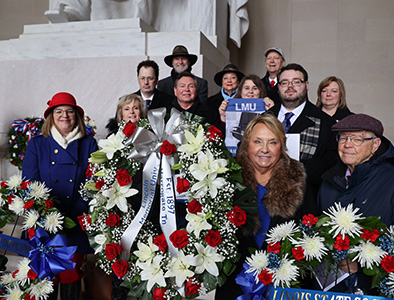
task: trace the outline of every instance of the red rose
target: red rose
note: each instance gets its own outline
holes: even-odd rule
[[[26,210],[30,209],[34,204],[34,201],[28,200],[30,201],[26,201],[26,203],[25,203],[23,208]]]
[[[22,182],[21,182],[20,186],[22,190],[26,190],[31,183],[28,181],[24,181]]]
[[[160,251],[165,252],[167,251],[168,245],[166,240],[164,234],[161,234],[154,238],[153,243],[157,246],[158,246]]]
[[[105,182],[104,180],[100,179],[96,181],[95,187],[99,190],[102,190],[100,189],[104,186]]]
[[[361,237],[365,240],[371,240],[371,242],[375,242],[376,240],[379,236],[379,231],[377,229],[373,228],[372,231],[366,229],[362,229],[363,233],[362,232]]]
[[[311,214],[307,214],[309,215],[304,215],[302,219],[302,224],[306,225],[307,226],[311,226],[316,224],[318,220],[318,218]]]
[[[77,217],[79,222],[79,224],[84,231],[86,230],[86,224],[91,224],[91,219],[90,215],[86,214],[85,214],[81,216],[79,216]]]
[[[202,205],[195,199],[192,200],[192,201],[187,204],[187,208],[189,212],[189,213],[193,214],[197,214],[197,213],[202,211]]]
[[[0,185],[1,183],[1,188],[7,188],[8,187],[8,183],[5,181],[1,181]]]
[[[110,213],[110,214],[107,218],[105,222],[108,226],[114,227],[115,226],[119,226],[120,224],[120,219],[119,215],[112,213]]]
[[[13,200],[13,198],[16,196],[14,195],[9,195],[7,198],[8,203],[11,204],[12,204]]]
[[[206,135],[208,139],[212,142],[218,139],[218,138],[221,139],[223,138],[223,135],[221,131],[216,127],[212,125],[211,124],[208,128],[207,133]]]
[[[304,251],[302,247],[298,247],[296,248],[292,248],[292,253],[294,257],[297,261],[299,261],[305,258],[304,253]]]
[[[32,239],[35,235],[35,229],[32,227],[28,229],[28,234],[29,240]]]
[[[86,170],[85,174],[86,178],[90,177],[94,175],[92,171],[91,170],[91,163],[89,163]]]
[[[339,251],[346,250],[348,250],[350,246],[350,241],[349,237],[345,235],[343,239],[343,237],[342,235],[338,235],[336,238],[334,246],[335,249]]]
[[[190,188],[190,184],[188,180],[186,179],[185,179],[178,177],[177,180],[177,188],[176,188],[178,193],[180,194],[186,191]]]
[[[191,296],[189,295],[197,294],[199,291],[201,285],[200,281],[196,278],[188,278],[185,285],[186,292],[186,296]]]
[[[175,230],[170,236],[170,240],[176,248],[182,248],[186,246],[189,243],[188,236],[187,232],[183,230]]]
[[[246,223],[246,215],[245,211],[244,211],[237,206],[235,206],[234,209],[226,213],[228,220],[237,226],[240,226]]]
[[[265,269],[258,275],[258,279],[265,285],[270,285],[268,284],[272,283],[273,277],[274,276]]]
[[[153,291],[152,295],[152,299],[157,300],[163,300],[167,299],[166,295],[165,294],[166,290],[163,286],[163,288],[156,287]]]
[[[124,260],[118,260],[112,264],[112,268],[115,274],[118,278],[123,278],[127,271],[129,266],[128,262]]]
[[[54,207],[54,204],[52,200],[45,200],[45,209],[48,210],[53,207]]]
[[[268,247],[267,245],[267,251],[270,253],[274,252],[272,253],[279,254],[280,252],[281,246],[282,245],[278,242],[274,243],[269,243]]]
[[[32,280],[33,280],[38,277],[38,274],[36,273],[31,269],[30,268],[27,274],[27,277]]]
[[[205,238],[204,238],[207,243],[212,247],[216,247],[218,245],[222,242],[221,236],[218,230],[212,230],[212,229],[208,231],[208,233]]]
[[[135,124],[131,122],[127,123],[123,130],[123,133],[128,137],[129,137],[135,132],[136,128]]]
[[[120,245],[116,243],[110,243],[106,245],[105,252],[106,255],[108,260],[112,261],[113,260],[119,255],[120,255],[122,249]]]
[[[167,141],[169,140],[165,140],[162,145],[160,149],[160,153],[161,153],[167,156],[175,153],[177,149],[175,145],[169,142]]]
[[[389,255],[386,255],[382,258],[381,263],[381,264],[384,270],[389,273],[392,272],[394,272],[394,257]]]
[[[120,168],[122,169],[119,169],[116,175],[116,178],[120,186],[125,186],[133,181],[128,171],[124,169]]]

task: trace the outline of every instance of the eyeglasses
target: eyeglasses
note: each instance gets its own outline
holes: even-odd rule
[[[55,109],[54,112],[55,115],[60,116],[64,114],[65,112],[68,115],[73,115],[75,114],[75,110],[71,109],[65,110],[59,109]]]
[[[336,141],[337,140],[339,144],[343,144],[347,142],[348,138],[353,145],[358,146],[362,145],[366,140],[372,140],[376,138],[377,137],[363,138],[362,136],[356,135],[351,136],[338,134],[336,137]]]
[[[284,87],[290,86],[288,85],[292,84],[294,86],[298,86],[296,87],[303,85],[301,84],[305,83],[305,81],[300,79],[295,79],[291,81],[287,80],[283,80],[277,83],[281,86]]]

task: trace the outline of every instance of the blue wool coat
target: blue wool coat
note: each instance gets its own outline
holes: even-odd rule
[[[89,245],[86,234],[83,232],[78,223],[77,217],[88,211],[88,203],[81,198],[79,191],[81,184],[85,182],[88,163],[88,159],[91,153],[97,150],[97,142],[92,136],[88,136],[70,143],[65,150],[50,136],[47,138],[41,135],[34,138],[29,142],[26,152],[23,164],[22,177],[27,180],[35,180],[45,182],[46,186],[51,189],[50,196],[56,196],[61,202],[54,205],[65,215],[73,219],[77,224],[76,228],[72,229],[72,234],[68,233],[68,239],[69,245],[78,245],[77,253],[88,253],[92,251]]]

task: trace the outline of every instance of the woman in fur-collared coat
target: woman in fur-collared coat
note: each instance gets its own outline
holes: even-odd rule
[[[254,118],[248,125],[244,133],[243,138],[237,154],[236,159],[242,167],[244,185],[257,192],[258,212],[251,217],[256,221],[255,231],[250,233],[243,232],[243,236],[240,237],[239,250],[241,257],[236,270],[223,287],[217,289],[216,299],[234,299],[243,294],[241,289],[235,282],[235,277],[242,269],[242,265],[246,257],[250,255],[248,248],[262,249],[266,247],[265,241],[265,234],[272,228],[279,224],[292,220],[298,221],[303,215],[316,212],[316,201],[311,197],[306,197],[306,175],[303,165],[299,162],[290,158],[286,152],[286,138],[283,126],[272,113],[268,112]]]

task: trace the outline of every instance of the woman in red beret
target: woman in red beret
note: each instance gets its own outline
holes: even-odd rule
[[[79,188],[85,180],[85,175],[88,165],[88,159],[91,153],[97,150],[97,142],[91,135],[87,135],[86,126],[83,119],[84,113],[83,109],[77,105],[75,98],[70,94],[63,91],[54,95],[48,102],[48,106],[44,113],[45,122],[42,128],[42,135],[35,137],[29,142],[23,164],[22,175],[24,179],[45,182],[46,186],[51,189],[51,195],[57,197],[60,201],[55,205],[64,215],[71,218],[78,224],[77,217],[88,211],[88,203],[84,201],[79,193]],[[67,236],[68,246],[76,245],[78,248],[73,259],[77,266],[71,271],[64,271],[58,275],[61,286],[61,299],[79,299],[80,291],[80,280],[82,276],[81,267],[85,253],[92,253],[86,234],[78,225]],[[57,287],[51,298],[57,299]]]

